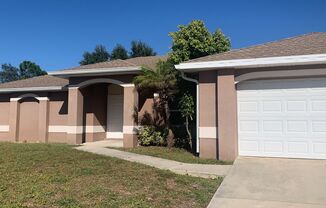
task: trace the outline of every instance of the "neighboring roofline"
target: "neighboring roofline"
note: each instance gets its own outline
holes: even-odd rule
[[[326,54],[314,54],[310,55],[304,55],[290,56],[268,57],[261,58],[243,59],[235,59],[215,61],[210,61],[192,62],[182,63],[175,65],[176,69],[187,72],[193,72],[210,70],[214,70],[222,68],[232,68],[236,69],[243,68],[252,68],[278,66],[298,65],[315,64],[321,64],[326,63]]]
[[[117,67],[113,68],[99,68],[79,69],[66,70],[50,72],[47,74],[54,76],[64,77],[79,76],[101,75],[112,75],[131,74],[137,74],[141,71],[141,67]]]
[[[59,91],[66,90],[66,88],[61,86],[49,86],[47,87],[31,87],[15,88],[0,88],[0,93],[4,93],[21,92],[27,92],[44,91]]]

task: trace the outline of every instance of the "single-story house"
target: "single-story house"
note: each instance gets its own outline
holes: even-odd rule
[[[200,156],[206,158],[215,158],[223,160],[234,160],[238,155],[276,157],[326,159],[326,33],[313,33],[304,35],[195,59],[176,65],[184,79],[197,83],[198,125],[197,147]],[[101,140],[106,138],[123,139],[124,147],[132,147],[137,144],[135,112],[141,115],[152,110],[153,99],[139,96],[132,82],[132,78],[141,72],[141,66],[153,67],[160,60],[167,57],[141,57],[125,60],[117,60],[82,66],[70,69],[52,72],[48,75],[29,79],[0,84],[0,141],[54,142],[63,142],[71,144]]]
[[[31,142],[55,142],[73,144],[80,144],[84,142],[89,142],[101,140],[108,138],[115,139],[123,139],[124,147],[132,147],[137,144],[135,110],[140,116],[146,113],[153,114],[152,110],[153,99],[139,96],[135,87],[132,83],[133,77],[140,73],[142,66],[154,67],[159,60],[166,60],[166,57],[153,56],[151,57],[139,57],[126,60],[116,60],[81,66],[74,68],[52,72],[48,75],[0,84],[0,141]]]
[[[183,73],[185,77],[194,74],[198,74],[199,120],[199,152],[202,157],[211,158],[218,158],[224,160],[234,160],[238,155],[250,156],[298,158],[326,159],[326,33],[311,33],[308,34],[227,52],[194,59],[177,65],[176,68]]]

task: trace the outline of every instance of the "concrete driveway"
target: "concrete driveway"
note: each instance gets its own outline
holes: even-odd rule
[[[326,160],[281,159],[277,158],[261,158],[239,157],[236,161],[220,187],[217,191],[208,207],[211,208],[215,207],[220,208],[282,208],[326,208]]]

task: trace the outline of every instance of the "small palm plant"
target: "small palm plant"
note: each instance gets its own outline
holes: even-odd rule
[[[171,130],[169,119],[170,115],[169,108],[169,102],[172,99],[177,87],[177,77],[176,79],[177,74],[173,64],[168,61],[160,61],[154,69],[146,67],[142,67],[142,73],[135,77],[133,81],[139,91],[150,90],[158,94],[158,108],[163,110],[164,114],[163,115],[164,123],[165,127],[169,129],[169,137],[174,137]],[[167,144],[170,146],[172,145]],[[169,144],[169,138],[168,139]]]

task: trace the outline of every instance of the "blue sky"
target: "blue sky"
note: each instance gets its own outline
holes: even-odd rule
[[[76,66],[82,57],[82,52],[93,49],[96,44],[104,44],[110,51],[118,42],[129,48],[131,40],[142,40],[150,44],[160,55],[168,52],[171,45],[171,39],[168,35],[169,32],[176,31],[178,25],[188,23],[194,19],[202,19],[211,32],[220,27],[226,35],[231,38],[233,48],[238,48],[315,31],[326,31],[326,0],[249,0],[245,1],[237,0],[159,0],[116,1],[102,0],[2,0],[0,4],[0,63],[10,63],[17,66],[22,60],[30,60],[36,62],[44,69],[48,71]]]

